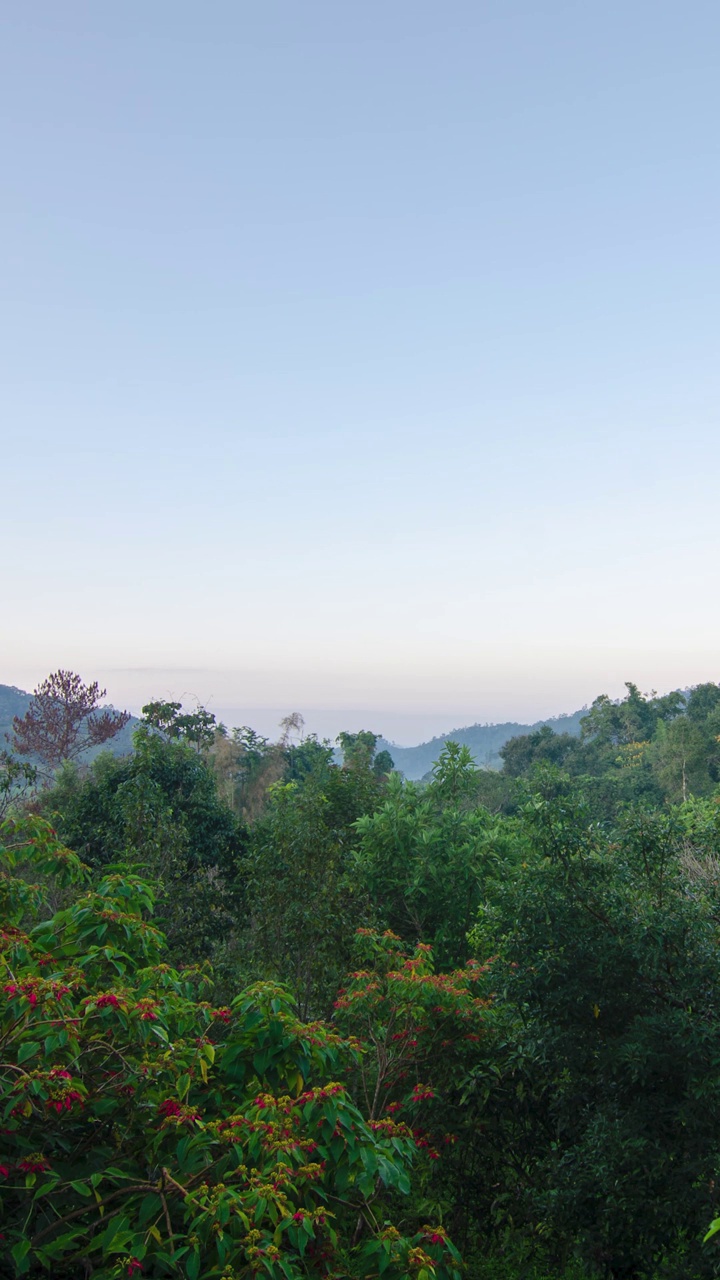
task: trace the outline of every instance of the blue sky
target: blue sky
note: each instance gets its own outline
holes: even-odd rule
[[[262,725],[296,707],[325,732],[365,724],[408,741],[466,721],[533,717],[571,709],[629,679],[662,689],[720,677],[717,484],[720,458],[720,154],[720,8],[716,3],[422,2],[147,3],[37,2],[0,13],[0,112],[2,139],[0,378],[4,529],[0,680],[27,687],[60,664],[103,679],[115,701],[137,706],[149,696],[186,693]]]

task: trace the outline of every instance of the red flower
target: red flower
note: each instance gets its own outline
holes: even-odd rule
[[[35,1154],[25,1158],[19,1162],[18,1169],[25,1173],[41,1173],[49,1170],[50,1166],[47,1160],[40,1154]]]
[[[49,1098],[46,1104],[49,1109],[54,1109],[58,1115],[64,1110],[71,1111],[74,1103],[78,1103],[81,1107],[83,1103],[82,1095],[76,1090],[70,1090],[59,1098]]]
[[[211,1016],[215,1019],[228,1023],[231,1019],[232,1015],[230,1008],[226,1007],[222,1007],[212,1011]]]
[[[7,1178],[9,1175],[9,1167],[2,1164],[0,1164],[0,1177]]]
[[[96,1008],[113,1007],[119,1007],[120,1003],[118,996],[113,993],[106,993],[98,997],[96,1001]]]
[[[179,1101],[175,1099],[167,1099],[158,1106],[158,1113],[164,1117],[172,1117],[177,1116],[182,1112],[182,1107]]]
[[[143,1272],[143,1267],[139,1260],[134,1256],[129,1259],[127,1266],[127,1275],[130,1277],[134,1276],[136,1272]]]
[[[58,1068],[52,1068],[49,1074],[50,1079],[64,1079],[69,1080],[72,1078],[71,1073],[64,1069]]]
[[[193,1111],[188,1107],[183,1106],[177,1099],[167,1099],[158,1106],[158,1113],[163,1117],[169,1119],[177,1119],[180,1123],[189,1124],[199,1120],[200,1116],[198,1112]]]
[[[155,1011],[156,1003],[149,999],[141,999],[135,1006],[136,1011],[139,1012],[141,1020],[157,1020],[157,1014]]]

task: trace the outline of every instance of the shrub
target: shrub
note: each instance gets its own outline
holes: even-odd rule
[[[80,859],[60,845],[49,825],[36,817],[0,827],[2,1047],[0,1095],[3,1111],[0,1157],[3,1274],[63,1277],[186,1276],[191,1280],[264,1273],[271,1277],[354,1275],[459,1280],[459,1255],[442,1230],[428,1225],[408,1237],[387,1220],[387,1195],[408,1195],[414,1146],[411,1135],[370,1126],[340,1080],[358,1057],[358,1046],[319,1023],[299,1023],[288,990],[266,982],[242,993],[227,1007],[213,1007],[208,967],[178,971],[163,963],[164,938],[150,921],[152,890],[138,877],[114,874],[88,886]],[[29,928],[43,901],[43,890],[20,875],[24,867],[77,888],[71,905]]]

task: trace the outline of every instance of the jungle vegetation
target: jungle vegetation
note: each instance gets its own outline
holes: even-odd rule
[[[130,753],[77,760],[83,735],[110,733],[95,711],[100,691],[79,681],[68,693],[84,700],[74,745],[36,701],[32,763],[20,722],[0,764],[1,1057],[0,1270],[9,1276],[96,1277],[385,1277],[389,1280],[704,1280],[720,1273],[720,1256],[711,1225],[720,1215],[720,685],[710,684],[660,697],[628,684],[624,699],[596,698],[575,735],[542,726],[503,745],[501,770],[478,769],[467,746],[449,740],[423,781],[405,781],[375,733],[343,734],[337,752],[289,716],[275,742],[166,701],[147,704]]]

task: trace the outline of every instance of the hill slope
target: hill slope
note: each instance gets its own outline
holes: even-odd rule
[[[408,779],[419,780],[433,767],[446,741],[452,741],[469,747],[478,766],[496,768],[501,767],[500,750],[510,738],[529,733],[546,725],[558,733],[568,733],[579,736],[581,718],[588,712],[586,707],[573,713],[555,717],[529,724],[510,722],[499,724],[477,724],[457,729],[414,747],[400,747],[381,738],[377,749],[388,749],[396,766]]]

